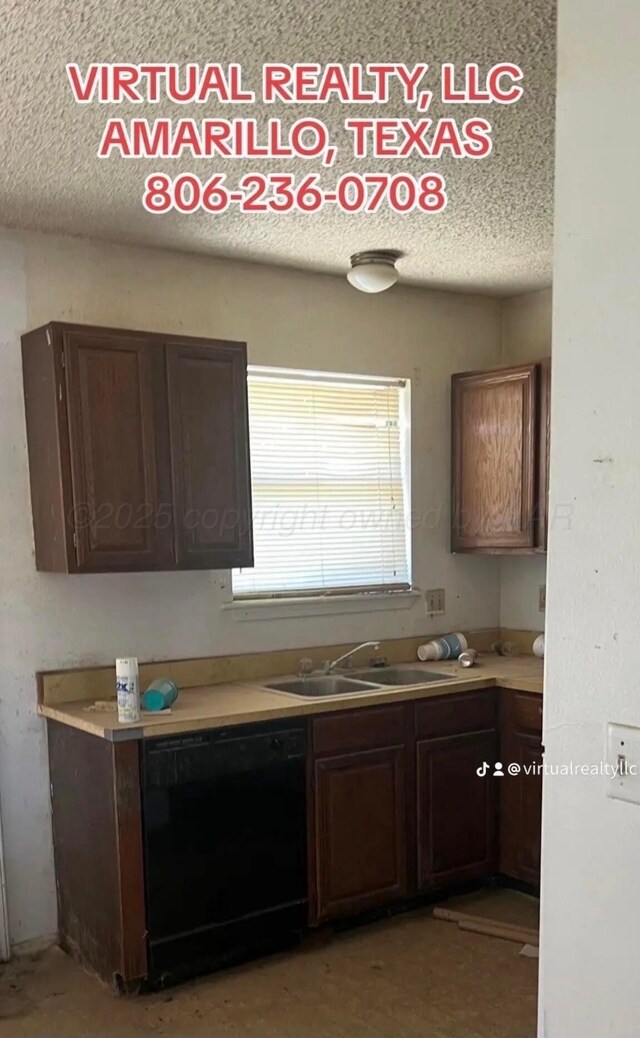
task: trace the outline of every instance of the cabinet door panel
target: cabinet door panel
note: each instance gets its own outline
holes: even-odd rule
[[[519,842],[517,865],[520,874],[524,880],[537,885],[540,881],[541,840],[542,786],[542,776],[539,772],[542,761],[542,749],[539,741],[528,737],[523,737],[520,758],[522,766],[528,770],[530,774],[524,774],[520,784],[521,838]]]
[[[485,762],[492,764],[496,760],[497,736],[494,730],[423,741],[417,743],[418,879],[420,888],[438,887],[450,882],[482,877],[495,872],[497,818],[496,813],[495,782],[490,773],[485,777],[478,776],[477,769]]]
[[[537,446],[536,435],[537,365],[533,364],[497,371],[456,375],[452,378],[452,550],[488,550],[533,548],[535,543],[536,469]]]
[[[73,493],[73,514],[66,519],[74,525],[78,570],[160,569],[173,567],[173,516],[168,471],[166,423],[160,410],[166,405],[163,347],[141,338],[67,330],[63,339]]]
[[[171,446],[176,516],[176,547],[179,568],[228,568],[253,564],[246,374],[246,352],[243,345],[217,342],[204,346],[169,341],[167,351]]]
[[[356,913],[400,898],[407,893],[404,747],[397,746],[316,760],[314,768],[315,806],[315,825],[316,913],[318,919],[328,919]]]
[[[540,881],[542,788],[542,744],[538,735],[513,730],[506,733],[503,738],[503,759],[506,765],[511,762],[520,764],[520,775],[506,777],[501,787],[500,870],[507,876],[538,886]]]
[[[547,358],[540,363],[539,421],[538,494],[536,524],[536,547],[545,552],[547,548],[549,517],[548,513],[549,495],[550,435],[550,405],[551,383],[551,358]]]

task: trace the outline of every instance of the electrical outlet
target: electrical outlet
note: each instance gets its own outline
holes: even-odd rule
[[[445,589],[441,588],[437,589],[430,589],[425,592],[425,608],[427,615],[436,614],[445,612]]]
[[[546,607],[546,585],[539,585],[539,611],[545,611]]]

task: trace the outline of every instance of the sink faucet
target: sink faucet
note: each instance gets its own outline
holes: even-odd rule
[[[325,661],[323,665],[324,674],[330,674],[339,664],[351,659],[351,657],[361,649],[368,647],[376,649],[380,647],[380,641],[368,641],[358,645],[340,657],[333,661]]]

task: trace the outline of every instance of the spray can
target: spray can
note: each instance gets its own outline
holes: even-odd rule
[[[471,648],[469,648],[461,653],[458,658],[458,662],[462,668],[469,668],[475,665],[477,656],[477,651]]]
[[[137,658],[116,658],[116,684],[118,715],[119,723],[133,723],[140,720],[140,705],[139,684],[138,663]]]

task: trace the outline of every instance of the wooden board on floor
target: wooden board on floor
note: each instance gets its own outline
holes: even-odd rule
[[[472,894],[450,899],[435,908],[433,914],[435,918],[455,923],[463,930],[484,934],[535,946],[538,944],[539,911],[539,903],[537,898],[520,892],[501,888]]]
[[[538,929],[539,921],[539,898],[513,889],[500,887],[480,890],[469,894],[449,898],[438,906],[449,911],[454,911],[528,929]]]

